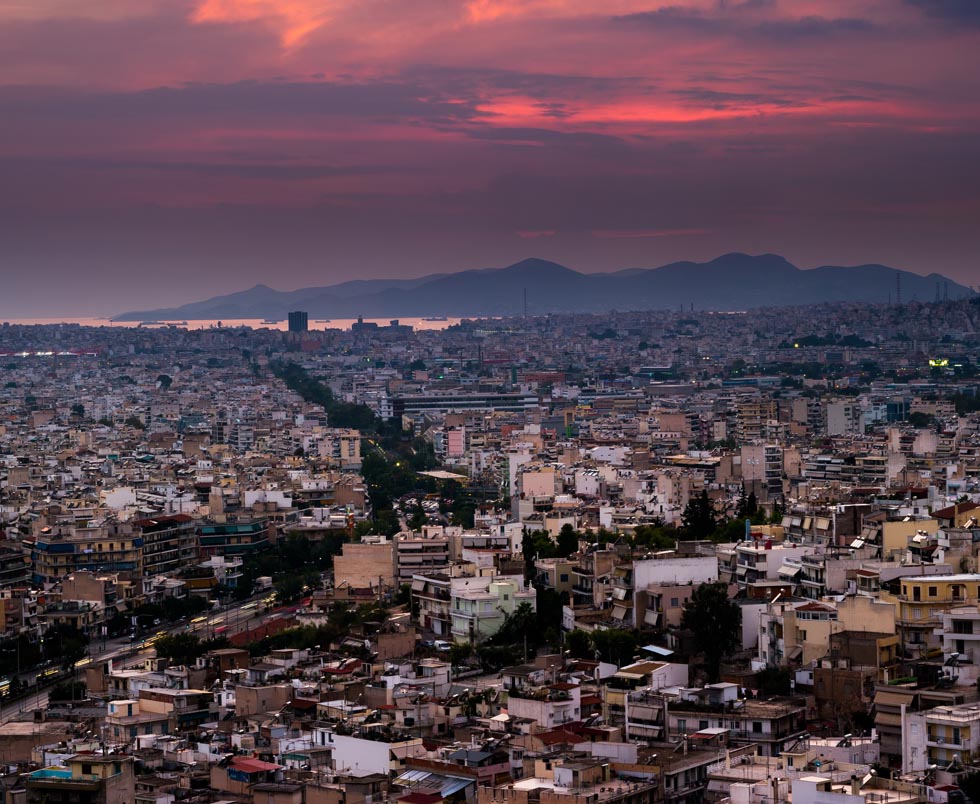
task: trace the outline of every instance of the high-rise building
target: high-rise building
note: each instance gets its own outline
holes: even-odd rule
[[[308,325],[308,313],[304,311],[293,311],[288,313],[288,332],[307,332],[309,328]]]

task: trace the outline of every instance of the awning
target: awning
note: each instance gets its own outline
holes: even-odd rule
[[[787,515],[782,517],[781,523],[782,528],[789,528],[792,523],[792,518]]]
[[[808,517],[804,517],[802,526],[804,530],[809,530],[811,526],[812,522],[812,517],[806,516]]]
[[[793,517],[791,521],[791,525],[794,527],[798,527],[802,525],[802,521],[800,517]]]
[[[426,582],[424,579],[413,579],[411,586],[412,591],[421,591],[424,589]]]
[[[795,566],[787,564],[783,564],[778,571],[779,576],[788,580],[796,579],[802,570],[802,566]]]
[[[629,722],[629,730],[635,733],[633,734],[638,737],[660,739],[662,731],[662,726],[651,725],[644,723],[639,723]],[[638,733],[641,729],[643,730],[642,735]]]
[[[880,690],[875,693],[874,700],[874,705],[898,706],[905,704],[911,704],[915,696],[914,692],[902,693],[894,691]]]
[[[794,660],[798,658],[802,655],[803,651],[803,647],[799,645],[795,646],[787,653],[786,658],[789,660]]]
[[[619,620],[625,620],[627,613],[627,607],[617,604],[612,607],[612,618]]]
[[[613,587],[612,592],[613,597],[618,600],[623,600],[626,598],[627,590],[621,587]]]
[[[829,529],[830,525],[830,519],[822,517],[816,517],[816,528],[819,530],[825,530]]]
[[[652,610],[647,610],[645,614],[644,619],[645,624],[655,627],[659,624],[660,613],[656,611]]]
[[[748,567],[739,565],[736,570],[736,574],[739,576],[745,576],[748,571]]]
[[[886,726],[902,727],[901,713],[881,712],[877,712],[875,716],[875,727]]]

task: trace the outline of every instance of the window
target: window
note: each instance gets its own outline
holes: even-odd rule
[[[938,588],[935,586],[928,586],[928,593],[929,597],[937,597],[938,593]]]
[[[803,642],[807,641],[807,631],[803,629],[800,629],[798,633],[799,633],[799,640]]]
[[[679,598],[675,597],[673,597],[672,596],[670,605],[675,608],[679,606]]]
[[[762,723],[759,721],[752,721],[752,733],[762,733]]]
[[[912,590],[913,592],[913,601],[921,601],[921,588],[918,586],[913,586]]]
[[[560,581],[563,582],[567,582],[569,579],[569,575],[566,573],[561,573],[560,576]]]
[[[81,769],[82,774],[91,775],[93,772],[93,768],[92,764],[86,763],[82,765],[82,771]]]

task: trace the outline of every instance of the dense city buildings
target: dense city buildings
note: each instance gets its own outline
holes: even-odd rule
[[[471,320],[421,330],[403,321],[310,331],[305,313],[290,313],[288,332],[258,327],[3,325],[0,329],[0,670],[2,787],[10,801],[452,802],[703,804],[778,801],[960,802],[980,763],[977,641],[980,637],[980,304],[968,300],[933,304],[815,306],[729,314],[641,312]]]

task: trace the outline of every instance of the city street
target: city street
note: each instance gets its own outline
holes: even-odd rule
[[[231,636],[282,617],[284,612],[273,610],[265,611],[266,606],[261,600],[270,593],[267,589],[249,599],[212,612],[186,622],[158,627],[155,632],[150,628],[137,642],[130,642],[129,636],[106,640],[104,644],[101,639],[94,640],[89,644],[90,655],[76,663],[75,676],[81,678],[85,668],[112,659],[116,667],[134,667],[156,654],[152,644],[157,635],[191,633],[203,640],[210,639],[216,636]],[[47,707],[50,686],[35,691],[30,695],[0,708],[0,724],[26,713]],[[43,676],[46,668],[19,675],[24,682],[36,685],[39,676]]]

